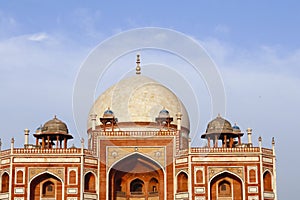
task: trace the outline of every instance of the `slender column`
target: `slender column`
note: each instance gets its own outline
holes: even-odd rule
[[[233,146],[233,139],[234,138],[230,137],[229,146],[231,149]]]
[[[59,148],[59,136],[56,136],[56,148]]]
[[[92,125],[92,130],[94,131],[96,128],[96,119],[97,115],[95,114],[91,114],[90,117],[91,117]]]
[[[238,144],[241,145],[241,138],[239,134],[238,137]]]
[[[30,130],[26,128],[24,131],[25,138],[24,147],[27,148],[29,143],[29,134]]]
[[[209,135],[207,139],[208,145],[209,149],[210,147],[210,143],[211,143]]]
[[[45,137],[43,137],[42,140],[42,149],[46,148],[45,147]]]
[[[64,149],[68,148],[67,147],[67,138],[64,138]]]
[[[218,147],[218,137],[219,136],[215,135],[214,143],[214,147]]]
[[[226,149],[227,147],[227,135],[224,135],[224,143]]]
[[[37,136],[36,141],[36,146],[40,145],[39,144],[39,140]]]
[[[47,136],[47,140],[48,148],[51,148],[50,141],[50,136]]]
[[[13,137],[11,140],[11,153],[13,153],[14,145],[14,143],[15,141]]]
[[[248,139],[248,143],[251,148],[252,146],[252,130],[253,129],[249,128],[247,130]]]

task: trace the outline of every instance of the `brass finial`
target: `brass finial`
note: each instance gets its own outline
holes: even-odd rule
[[[136,67],[136,74],[141,74],[140,60],[140,56],[141,55],[137,54]]]

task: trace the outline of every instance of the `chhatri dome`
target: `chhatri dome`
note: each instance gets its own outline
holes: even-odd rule
[[[94,103],[90,111],[89,116],[96,114],[97,115],[97,119],[104,116],[108,111],[113,112],[114,117],[118,118],[118,123],[127,122],[155,122],[155,119],[160,115],[168,112],[168,115],[176,119],[176,115],[180,113],[182,114],[181,121],[181,126],[189,130],[189,118],[186,109],[178,97],[168,88],[156,81],[148,77],[141,75],[141,72],[139,55],[137,55],[137,60],[136,75],[124,79],[112,86],[99,96]],[[88,119],[88,129],[92,128],[92,121]],[[96,126],[100,125],[100,121],[96,119]],[[172,124],[177,125],[177,119]]]

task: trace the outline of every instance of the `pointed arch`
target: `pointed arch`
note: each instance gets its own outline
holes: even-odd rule
[[[186,172],[182,171],[180,171],[177,175],[177,193],[180,192],[188,192],[188,176]]]
[[[235,174],[231,172],[226,170],[216,174],[210,178],[209,183],[208,191],[209,199],[213,200],[217,200],[218,198],[227,197],[231,198],[234,200],[244,200],[245,198],[244,186],[244,182],[242,178]]]
[[[122,198],[125,196],[130,196],[139,195],[143,196],[147,198],[149,195],[153,195],[159,197],[159,199],[164,199],[165,193],[165,172],[163,167],[157,161],[150,157],[146,155],[142,154],[138,152],[133,153],[128,155],[121,158],[112,165],[107,172],[107,177],[109,177],[109,181],[107,183],[108,188],[107,199],[113,200],[119,197]],[[141,192],[138,188],[142,188]],[[151,183],[153,185],[150,187]],[[159,193],[156,191],[160,191]]]
[[[64,199],[64,181],[58,176],[48,171],[47,171],[40,173],[31,178],[29,182],[28,193],[28,199],[33,200],[39,200],[44,197],[48,198],[56,198],[56,200],[60,200]],[[49,195],[49,197],[46,196]],[[54,197],[53,196],[54,193]]]
[[[161,164],[161,163],[158,162],[152,158],[147,155],[143,154],[139,152],[135,152],[131,153],[117,160],[113,163],[111,165],[108,170],[108,173],[113,167],[114,169],[114,166],[121,162],[121,161],[126,159],[132,156],[138,155],[142,157],[144,157],[150,160],[156,164],[165,172],[164,168]]]

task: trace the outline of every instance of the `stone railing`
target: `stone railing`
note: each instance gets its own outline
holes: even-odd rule
[[[259,147],[250,147],[228,148],[222,148],[224,147],[216,148],[205,148],[207,147],[201,148],[193,148],[192,146],[191,151],[191,153],[238,153],[240,152],[245,153],[260,152],[260,151]]]
[[[14,150],[13,148],[13,153],[16,154],[81,154],[82,150],[81,148],[74,148],[62,149],[58,149],[52,148],[54,149],[49,149],[31,148],[19,148],[21,149],[16,148]],[[92,152],[88,150],[84,150],[84,153],[92,155]]]
[[[176,132],[172,131],[106,131],[102,132],[99,132],[98,135],[101,136],[107,136],[107,137],[111,136],[128,137],[137,137],[141,136],[145,137],[160,136],[175,136],[176,134]]]

